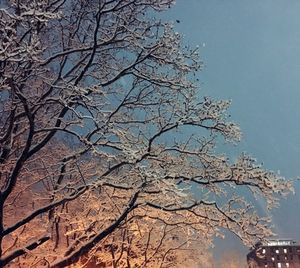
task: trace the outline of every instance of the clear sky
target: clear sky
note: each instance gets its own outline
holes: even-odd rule
[[[229,155],[237,155],[240,151],[245,151],[256,157],[268,170],[279,171],[282,176],[295,178],[300,176],[300,12],[300,0],[177,0],[176,5],[167,12],[167,19],[181,21],[175,25],[178,32],[184,35],[184,42],[193,45],[201,45],[201,56],[204,63],[204,70],[199,74],[203,94],[213,96],[217,98],[232,99],[231,113],[233,120],[239,124],[243,132],[243,140],[237,148],[228,149]],[[274,224],[280,238],[292,238],[300,243],[300,183],[296,187],[296,194],[290,197],[282,203],[280,208],[273,212],[274,218]],[[221,252],[225,248],[242,248],[237,241],[231,239],[218,243],[216,252]]]

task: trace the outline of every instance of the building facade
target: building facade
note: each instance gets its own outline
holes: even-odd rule
[[[300,268],[300,245],[297,245],[294,241],[290,240],[270,240],[266,243],[257,243],[255,246],[247,256],[248,267],[251,268]]]

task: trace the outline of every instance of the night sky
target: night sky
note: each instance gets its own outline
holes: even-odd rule
[[[177,4],[164,15],[164,19],[173,20],[177,31],[183,35],[184,42],[194,46],[199,45],[204,66],[199,76],[201,83],[201,93],[216,98],[233,100],[230,111],[233,121],[239,124],[243,133],[242,142],[236,147],[227,147],[226,152],[229,156],[233,157],[244,151],[255,157],[260,163],[264,163],[264,167],[279,173],[286,178],[297,178],[300,174],[300,4],[300,0],[208,0],[177,0]],[[273,223],[279,238],[291,238],[300,243],[300,183],[296,183],[295,187],[296,193],[282,202],[280,208],[273,211]],[[223,241],[217,240],[215,252],[218,256],[224,249],[229,250],[235,249],[246,252],[239,241],[230,237]]]

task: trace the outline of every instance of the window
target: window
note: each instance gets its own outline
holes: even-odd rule
[[[264,254],[266,253],[266,249],[264,247],[262,250],[263,255]]]
[[[275,250],[276,254],[279,254],[279,249],[277,249]]]
[[[280,268],[282,267],[280,262],[279,264],[278,262],[277,267]]]
[[[273,257],[270,258],[272,259],[270,260],[275,261],[275,258]]]
[[[287,253],[287,249],[285,247],[283,250],[285,254]]]
[[[291,267],[290,266],[288,262],[287,261],[286,266],[287,268]]]

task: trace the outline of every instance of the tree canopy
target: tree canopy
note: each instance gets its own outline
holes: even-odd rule
[[[225,229],[234,233],[247,245],[272,234],[269,218],[259,215],[247,197],[249,193],[255,197],[264,199],[268,208],[276,206],[280,198],[292,190],[291,182],[264,168],[251,157],[245,154],[233,161],[216,149],[220,141],[236,143],[240,140],[240,129],[228,116],[229,101],[202,96],[197,81],[197,75],[202,65],[197,49],[182,43],[181,35],[175,31],[172,23],[158,20],[155,14],[168,8],[173,4],[172,0],[53,0],[30,1],[7,0],[0,8],[0,182],[0,266],[19,264],[35,266],[62,267],[80,262],[94,262],[101,267],[174,267],[182,262],[187,264],[189,255],[210,245],[215,235],[221,235]]]

